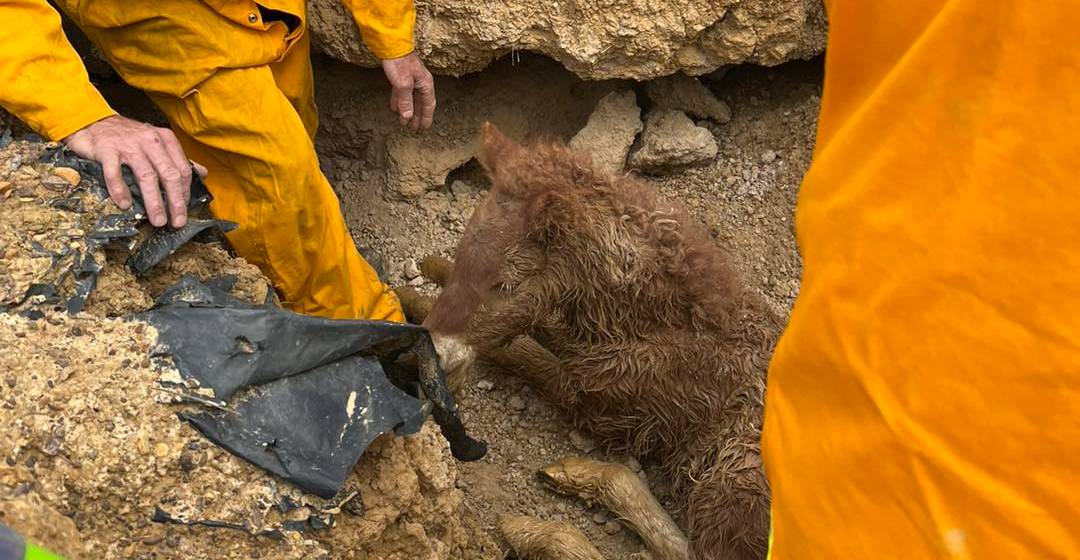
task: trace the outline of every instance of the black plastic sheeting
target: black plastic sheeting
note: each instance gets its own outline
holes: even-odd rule
[[[220,289],[187,277],[162,296],[158,307],[139,316],[157,328],[160,354],[169,356],[181,375],[213,390],[215,400],[227,403],[227,408],[180,415],[213,442],[240,457],[323,498],[333,498],[369,444],[385,432],[406,436],[419,430],[428,414],[419,396],[431,401],[432,413],[458,460],[477,460],[486,453],[486,446],[466,436],[426,329],[413,325],[375,321],[332,320],[295,314],[275,307],[252,307]],[[402,359],[411,353],[414,365]]]
[[[283,379],[254,388],[242,398],[230,403],[231,412],[212,412],[180,415],[208,438],[232,453],[325,499],[334,497],[365,450],[381,434],[392,432],[402,436],[418,432],[427,416],[419,401],[390,383],[376,358],[371,356],[353,356],[320,367],[313,371]]]

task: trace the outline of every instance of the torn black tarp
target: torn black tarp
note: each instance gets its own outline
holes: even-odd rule
[[[333,497],[367,446],[383,433],[412,434],[420,428],[427,414],[418,396],[430,400],[432,413],[458,460],[475,460],[486,454],[486,446],[466,435],[426,330],[414,325],[373,321],[331,320],[295,314],[275,307],[254,307],[189,276],[162,297],[161,306],[139,316],[158,329],[158,353],[169,356],[181,375],[213,390],[215,400],[228,403],[226,409],[180,415],[210,439],[231,452],[321,497]],[[413,353],[416,366],[405,366],[398,358]]]
[[[253,387],[229,401],[229,411],[206,412],[180,415],[208,438],[238,456],[323,498],[331,498],[336,494],[368,445],[382,434],[393,432],[400,436],[417,433],[427,416],[420,401],[390,383],[375,356],[354,355],[306,372]]]
[[[85,239],[85,250],[75,255],[70,271],[76,284],[75,293],[67,300],[66,309],[73,314],[82,311],[89,296],[94,289],[102,267],[93,256],[98,249],[118,240],[134,238],[139,234],[139,226],[147,222],[141,191],[130,169],[122,165],[122,174],[132,196],[132,207],[123,213],[99,216]],[[226,232],[236,228],[235,223],[219,220],[203,220],[191,218],[185,226],[176,229],[169,227],[153,228],[145,240],[134,249],[127,264],[138,273],[144,273],[173,253],[180,247],[207,230]],[[47,150],[41,157],[40,161],[56,166],[72,168],[79,172],[81,179],[79,189],[84,189],[103,199],[108,197],[101,164],[79,157],[62,146]],[[188,211],[204,209],[213,199],[201,178],[193,171]],[[80,213],[85,211],[80,200],[70,194],[51,200],[50,205],[62,209]]]
[[[144,274],[182,246],[207,230],[216,229],[224,233],[234,230],[238,226],[234,222],[212,219],[188,219],[187,223],[180,228],[159,228],[136,248],[126,264],[138,274]]]

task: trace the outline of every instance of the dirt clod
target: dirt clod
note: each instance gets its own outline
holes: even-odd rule
[[[708,130],[694,124],[686,114],[678,110],[666,109],[655,109],[646,116],[644,128],[637,148],[630,155],[629,163],[632,168],[651,174],[669,174],[694,166],[707,164],[716,157],[718,150],[716,140]]]
[[[574,150],[590,154],[595,165],[600,169],[612,172],[620,172],[625,165],[627,156],[634,141],[643,126],[635,93],[631,90],[610,93],[598,102],[585,127],[572,138],[568,145]]]
[[[65,167],[55,167],[51,170],[51,174],[64,180],[68,186],[74,187],[80,185],[81,177],[79,172],[73,169]]]

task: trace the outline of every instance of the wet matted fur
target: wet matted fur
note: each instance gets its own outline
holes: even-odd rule
[[[559,145],[543,144],[525,149],[485,124],[480,159],[492,179],[492,189],[475,212],[457,250],[453,272],[424,324],[436,335],[462,337],[481,357],[511,368],[614,451],[656,458],[665,466],[686,509],[691,550],[697,559],[764,558],[767,545],[769,490],[758,453],[767,362],[783,324],[758,295],[741,284],[725,254],[680,205],[661,200],[651,188],[629,177],[597,172],[586,158]]]

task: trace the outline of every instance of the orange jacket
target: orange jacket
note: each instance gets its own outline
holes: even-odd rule
[[[256,4],[250,0],[162,0],[154,2],[131,2],[123,0],[60,0],[56,2],[95,42],[109,41],[109,61],[130,84],[150,92],[183,97],[219,68],[255,66],[279,60],[299,33],[289,33],[282,22],[263,22]],[[0,3],[0,105],[46,137],[57,140],[115,112],[91,84],[83,64],[63,33],[59,16],[46,0],[5,0]],[[383,59],[398,58],[413,51],[414,7],[412,0],[342,0],[351,11],[365,41],[374,54]],[[305,17],[304,0],[261,0],[259,6]],[[157,20],[168,33],[146,33],[146,23]],[[126,27],[138,28],[139,33],[123,33]]]
[[[796,226],[805,268],[801,290],[788,326],[776,350],[768,378],[763,454],[773,493],[773,560],[925,558],[1080,558],[1080,254],[1080,13],[1075,2],[1024,2],[1013,0],[832,0],[828,5],[830,29],[823,95],[814,160],[799,192]]]

